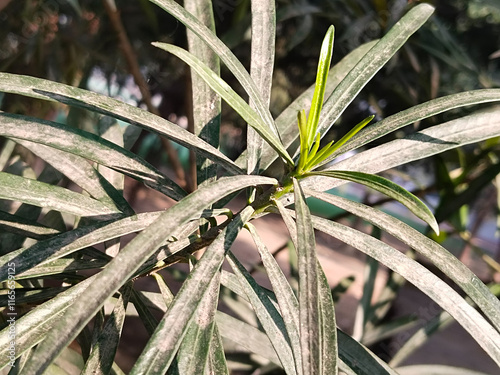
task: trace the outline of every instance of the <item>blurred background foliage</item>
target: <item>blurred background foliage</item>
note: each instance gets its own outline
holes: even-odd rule
[[[105,92],[145,107],[141,93],[133,83],[130,67],[120,47],[116,30],[111,23],[105,4],[115,4],[142,73],[160,115],[185,127],[189,126],[190,100],[189,69],[177,59],[153,47],[150,43],[158,40],[187,47],[185,28],[177,21],[146,0],[0,0],[0,71],[31,75]],[[500,6],[498,0],[428,0],[436,9],[435,14],[370,83],[333,128],[325,140],[337,139],[362,118],[374,113],[378,120],[416,104],[441,96],[462,91],[500,86]],[[324,31],[333,23],[336,28],[333,64],[362,44],[381,37],[416,1],[408,0],[277,0],[277,49],[271,111],[276,116],[296,97],[314,82],[318,53]],[[393,178],[399,179],[433,206],[440,222],[448,222],[440,239],[444,241],[451,234],[460,238],[462,249],[482,249],[470,242],[482,222],[498,215],[498,205],[499,141],[495,139],[441,155],[432,161],[399,169]],[[217,33],[235,52],[238,57],[248,65],[250,50],[250,0],[213,0]],[[50,118],[90,130],[96,119],[76,108],[67,113],[55,106],[12,96],[2,97],[2,110]],[[223,107],[223,121],[221,131],[221,149],[234,159],[245,147],[245,123],[227,107]],[[165,165],[166,157],[161,151],[163,146],[156,137],[142,134],[133,151],[149,157],[154,164]],[[438,115],[386,137],[397,137],[453,118],[466,112],[479,110],[477,106]],[[225,70],[222,76],[244,96],[243,90]],[[488,260],[491,269],[498,271],[498,255]],[[181,160],[187,163],[189,153],[179,148]]]

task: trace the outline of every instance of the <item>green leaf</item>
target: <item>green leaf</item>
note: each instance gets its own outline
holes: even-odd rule
[[[147,129],[167,137],[207,158],[215,161],[222,167],[232,174],[243,174],[242,170],[236,166],[233,162],[219,151],[193,134],[167,120],[141,109],[103,95],[47,80],[26,76],[4,73],[0,73],[0,91],[28,96],[45,100],[56,100],[66,104],[83,108],[110,116]]]
[[[316,258],[315,239],[310,214],[301,187],[296,179],[293,180],[294,187],[296,219],[297,225],[297,244],[299,279],[299,309],[302,362],[304,374],[337,374],[337,349],[335,320],[333,303],[330,290],[323,272]]]
[[[0,229],[23,236],[39,240],[59,234],[59,230],[58,230],[44,226],[35,221],[29,220],[19,216],[10,214],[4,211],[0,211]]]
[[[39,143],[80,156],[118,171],[138,180],[176,200],[180,199],[187,194],[177,185],[148,163],[129,151],[120,147],[93,134],[75,128],[71,128],[57,123],[39,119],[5,113],[0,113],[0,135],[17,139],[24,139],[32,142]]]
[[[411,365],[397,368],[398,374],[401,375],[419,375],[423,374],[432,375],[488,375],[488,374],[481,372],[470,370],[472,369],[461,368],[443,365]]]
[[[113,364],[117,348],[119,343],[124,322],[128,303],[133,284],[129,283],[122,288],[119,298],[111,314],[104,325],[103,329],[99,334],[97,341],[93,346],[89,357],[81,374],[94,374],[98,373],[105,374],[109,373]]]
[[[274,2],[251,1],[252,36],[251,41],[250,76],[254,81],[257,87],[260,96],[264,105],[269,109],[274,63],[274,57],[276,34],[276,11]],[[262,149],[262,139],[254,129],[248,127],[247,132],[247,174],[258,174]],[[250,100],[250,106],[256,110],[257,109],[254,103]]]
[[[0,172],[0,198],[17,201],[68,213],[78,216],[102,216],[116,214],[120,214],[119,210],[112,206],[107,205],[97,200],[58,186],[51,185],[41,182],[3,172]]]
[[[246,349],[250,352],[261,356],[276,364],[280,364],[280,361],[270,341],[269,336],[256,328],[233,317],[218,310],[216,317],[216,321],[222,336],[236,343],[241,347]]]
[[[326,160],[338,149],[347,142],[357,133],[367,125],[375,116],[373,115],[366,118],[362,121],[356,125],[346,134],[338,141],[328,145],[323,148],[321,152],[308,162],[305,168],[307,170],[322,164]]]
[[[297,373],[302,374],[302,368],[300,342],[299,315],[299,307],[297,299],[291,287],[277,262],[264,243],[258,234],[255,228],[251,223],[247,223],[246,227],[249,231],[259,252],[268,277],[270,281],[277,299],[282,317],[288,334],[297,371]]]
[[[394,271],[402,275],[406,280],[414,285],[452,315],[461,326],[470,333],[477,342],[497,364],[500,364],[500,334],[472,307],[457,293],[443,281],[417,262],[409,258],[394,248],[366,234],[340,224],[313,216],[313,224],[315,228],[332,236],[370,256]]]
[[[441,124],[384,144],[362,152],[347,159],[329,166],[324,170],[342,170],[357,171],[367,173],[377,173],[412,161],[419,160],[455,148],[492,138],[500,135],[500,109],[493,108]],[[321,177],[307,178],[301,183],[305,187],[310,187],[318,191],[325,191],[345,183],[344,181],[328,179]],[[292,201],[288,199],[283,199],[283,204],[288,205]]]
[[[330,26],[324,38],[321,49],[316,78],[316,83],[310,110],[307,121],[307,148],[309,149],[316,137],[317,128],[323,103],[326,86],[326,81],[328,77],[329,70],[333,52],[334,32],[334,27]]]
[[[186,333],[189,324],[199,307],[204,295],[209,291],[209,286],[213,281],[219,283],[219,270],[222,264],[226,252],[236,237],[240,229],[253,213],[253,209],[249,205],[229,224],[207,249],[186,280],[159,324],[157,329],[131,371],[131,374],[163,374],[169,367]],[[203,188],[189,196],[194,196],[199,192],[207,189]],[[213,188],[217,183],[211,186],[211,191],[216,192]]]
[[[39,345],[27,365],[26,374],[31,374],[43,372],[58,354],[78,333],[101,307],[107,298],[112,295],[127,281],[132,277],[137,270],[178,227],[202,212],[203,208],[212,204],[223,196],[242,189],[259,184],[275,184],[277,180],[255,176],[242,176],[221,179],[209,187],[200,189],[185,198],[161,214],[156,221],[137,236],[111,261],[107,267],[96,276],[95,280],[80,297],[67,311],[60,321],[58,327],[52,330]]]
[[[222,339],[217,323],[215,323],[213,333],[212,340],[210,344],[210,351],[207,366],[204,373],[206,375],[220,374],[221,375],[229,375],[229,371],[225,356],[225,354]],[[218,313],[216,310],[216,314]]]
[[[367,348],[339,329],[338,328],[337,334],[339,345],[339,359],[357,375],[398,375],[398,373],[390,368],[390,367]]]
[[[230,86],[197,58],[187,51],[174,45],[158,42],[153,43],[153,45],[175,55],[184,61],[204,79],[210,87],[222,97],[231,107],[237,111],[248,124],[253,127],[266,142],[271,145],[280,156],[291,165],[294,165],[293,161],[281,143],[280,139],[272,132],[257,112],[252,109]]]
[[[291,349],[289,340],[284,322],[282,317],[278,311],[271,302],[266,294],[260,286],[230,251],[227,256],[228,261],[239,281],[259,321],[270,340],[280,360],[282,366],[285,370],[287,374],[297,374],[295,366],[294,354]]]
[[[96,269],[103,268],[110,260],[97,259],[87,260],[68,258],[63,258],[50,261],[34,267],[16,275],[16,280],[45,277],[49,275],[56,275],[61,273],[65,273],[73,271],[78,271],[90,269]]]
[[[392,358],[389,364],[392,366],[399,366],[407,357],[424,344],[436,333],[442,331],[452,324],[454,320],[448,312],[442,311],[431,319],[427,321],[425,325],[419,328],[399,349]],[[491,284],[490,289],[491,293],[497,297],[500,295],[500,284]]]
[[[490,291],[486,285],[466,266],[447,250],[440,245],[406,224],[381,211],[356,202],[351,201],[341,197],[324,193],[316,192],[309,189],[305,189],[306,194],[322,200],[352,213],[360,217],[378,227],[405,243],[418,252],[427,258],[447,276],[463,289],[470,297],[477,304],[496,327],[500,330],[500,318],[498,314],[500,310],[500,302]]]
[[[388,117],[361,131],[346,144],[341,147],[326,160],[321,164],[325,164],[332,160],[339,155],[363,146],[363,145],[380,138],[405,126],[453,109],[471,105],[491,102],[500,101],[500,89],[484,89],[480,90],[468,91],[439,98],[417,105]]]
[[[328,130],[340,116],[361,90],[371,79],[390,59],[401,47],[413,33],[417,31],[422,25],[430,17],[434,10],[432,6],[428,4],[419,4],[411,9],[405,16],[394,25],[389,32],[368,51],[337,87],[325,102],[322,115],[318,125],[318,130],[321,134],[325,134]]]
[[[352,337],[361,342],[364,337],[366,324],[371,311],[371,306],[377,273],[379,268],[379,263],[369,257],[366,257],[365,262],[364,278],[363,291],[357,308]]]
[[[88,286],[96,278],[93,276],[53,298],[32,310],[16,320],[16,355],[19,356],[42,341],[53,327],[63,315],[68,306],[75,302]],[[4,353],[9,351],[10,339],[8,329],[0,330],[0,348]],[[9,358],[6,356],[0,356],[0,369],[9,364]]]
[[[89,193],[92,197],[105,203],[115,206],[121,211],[129,215],[134,213],[132,209],[123,197],[122,193],[118,192],[98,171],[91,166],[85,158],[38,143],[31,142],[24,140],[16,139],[16,142],[31,151],[67,177],[76,184]]]
[[[327,171],[311,172],[307,175],[313,176],[318,175],[346,180],[362,184],[382,193],[406,206],[409,210],[428,224],[433,229],[436,234],[439,234],[439,227],[437,222],[429,208],[419,199],[405,189],[389,180],[379,176],[360,172],[346,171],[334,170],[336,171]]]

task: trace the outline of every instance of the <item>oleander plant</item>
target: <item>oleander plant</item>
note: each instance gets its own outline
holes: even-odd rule
[[[275,119],[269,109],[275,51],[276,13],[274,2],[253,1],[250,73],[215,33],[211,1],[186,0],[183,7],[173,0],[149,0],[187,27],[189,50],[158,41],[154,46],[179,58],[192,69],[194,134],[148,111],[94,92],[30,76],[0,73],[0,91],[92,111],[97,115],[96,132],[17,113],[0,112],[0,135],[5,139],[0,156],[0,199],[16,203],[13,209],[0,211],[0,226],[3,231],[0,258],[2,325],[0,336],[0,367],[12,374],[75,373],[123,374],[114,361],[128,312],[134,310],[151,337],[129,374],[228,374],[239,368],[266,373],[298,375],[321,374],[413,374],[411,367],[397,368],[401,360],[385,363],[363,344],[363,337],[354,338],[337,327],[333,294],[316,253],[315,230],[346,243],[391,270],[432,299],[447,316],[464,328],[496,364],[500,365],[500,304],[495,286],[486,286],[471,270],[437,242],[382,210],[326,192],[345,183],[360,184],[400,203],[438,235],[438,222],[429,208],[413,194],[378,173],[406,163],[500,136],[500,109],[493,106],[366,149],[367,144],[401,128],[456,108],[500,101],[500,89],[467,91],[434,99],[377,121],[371,116],[362,120],[338,140],[325,142],[323,138],[362,89],[434,12],[432,5],[414,5],[381,39],[362,45],[330,68],[334,46],[334,26],[328,28],[321,48],[315,83]],[[139,135],[138,129],[156,133],[195,152],[198,188],[190,193],[130,149]],[[297,271],[294,282],[284,273],[251,222],[269,214],[281,216],[289,232]],[[347,211],[405,243],[413,252],[406,254],[380,240],[377,230],[372,235],[311,213],[306,200],[310,196]],[[218,150],[222,99],[248,123],[247,148],[234,162]],[[125,175],[176,201],[168,210],[136,213],[123,195]],[[241,231],[250,232],[272,288],[262,287],[232,251],[232,244]],[[219,308],[223,288],[251,307],[258,325]],[[46,163],[38,177],[13,154],[18,144]],[[177,277],[182,286],[173,290],[160,272],[181,261],[189,264],[187,275]],[[365,297],[363,328],[367,333],[383,307],[373,305]],[[220,77],[220,62],[235,76],[249,98],[243,98]],[[142,278],[154,278],[160,292],[143,291],[138,283]],[[246,358],[238,368],[238,359],[229,356],[228,338]],[[239,194],[246,197],[242,208],[234,212],[226,205]],[[449,373],[450,367],[420,367],[420,373]],[[395,356],[402,359],[413,349],[405,344]],[[418,331],[407,343],[417,347],[423,331]],[[416,262],[414,252],[427,259],[428,263]],[[70,181],[80,189],[64,187],[61,181]],[[9,317],[15,316],[15,330],[10,329]],[[126,245],[119,239],[136,234]],[[346,159],[338,157],[352,151]]]

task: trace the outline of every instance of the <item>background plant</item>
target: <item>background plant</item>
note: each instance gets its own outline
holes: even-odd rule
[[[228,372],[220,336],[246,340],[247,350],[261,355],[288,373],[336,373],[339,368],[346,373],[391,373],[389,366],[376,360],[371,352],[335,327],[334,306],[328,284],[316,258],[313,227],[346,242],[402,275],[438,303],[474,337],[496,363],[500,363],[498,300],[475,275],[437,243],[381,211],[323,192],[350,179],[378,189],[407,205],[436,229],[436,222],[417,199],[389,181],[370,174],[457,147],[498,136],[497,109],[458,118],[371,149],[343,161],[320,168],[314,175],[293,173],[298,160],[320,144],[315,132],[323,137],[367,82],[429,17],[433,9],[427,5],[415,6],[380,42],[362,46],[331,69],[329,79],[314,86],[274,120],[268,108],[272,72],[275,8],[253,3],[252,68],[249,75],[232,53],[212,32],[213,18],[204,19],[208,29],[197,19],[209,13],[197,3],[185,4],[195,17],[171,0],[153,1],[191,29],[188,38],[195,56],[176,46],[163,43],[155,44],[186,61],[200,77],[192,79],[197,100],[193,101],[196,136],[151,113],[89,91],[31,77],[1,73],[0,90],[61,103],[98,112],[94,133],[54,122],[5,112],[1,113],[1,135],[10,139],[4,146],[1,160],[9,168],[1,174],[2,198],[23,203],[14,213],[2,212],[2,226],[12,234],[2,256],[2,263],[15,262],[19,287],[18,302],[31,306],[47,300],[17,321],[19,363],[25,373],[38,373],[49,367],[58,354],[77,338],[82,351],[83,371],[119,372],[113,361],[128,303],[133,304],[152,337],[131,373],[164,373],[168,367],[180,373]],[[125,121],[162,135],[202,155],[198,163],[199,189],[190,195],[150,164],[128,150],[138,135],[134,127],[121,128],[113,118]],[[472,299],[489,321],[425,267],[373,237],[337,223],[311,215],[304,199],[308,194],[354,213],[398,238],[431,261]],[[436,99],[387,118],[362,131],[334,151],[331,158],[361,146],[392,131],[441,112],[468,105],[496,101],[500,96],[497,90],[477,90]],[[269,212],[279,213],[284,219],[297,250],[299,285],[297,297],[249,221]],[[217,150],[221,96],[256,132],[249,132],[246,153],[233,162]],[[166,211],[135,214],[121,193],[125,174],[179,202]],[[274,292],[260,288],[229,249],[238,232],[244,228],[252,233]],[[216,311],[221,284],[250,303],[260,323],[261,330]],[[187,259],[193,266],[178,293],[173,295],[157,271],[182,259]],[[24,163],[11,158],[15,141],[49,163],[35,181]],[[249,104],[218,76],[218,56],[240,82],[250,99]],[[249,187],[249,202],[239,213],[221,209],[226,197]],[[296,118],[298,111],[312,107],[322,113],[300,130],[308,133],[300,144]],[[137,279],[151,274],[156,278],[162,294],[149,294],[136,288]],[[82,195],[59,186],[60,172],[86,191]],[[102,307],[109,298],[115,298],[113,311],[106,321]],[[119,237],[136,232],[141,232],[127,245],[120,250]],[[309,101],[314,90],[324,89],[326,100]],[[49,287],[49,279],[64,279],[63,289]],[[67,232],[62,213],[72,215],[73,227]],[[208,245],[199,262],[189,255]],[[234,272],[219,272],[225,257]],[[2,348],[9,344],[5,329],[0,336]],[[90,277],[79,271],[86,269],[100,269]],[[152,313],[152,309],[164,311],[160,322]],[[103,244],[105,253],[94,248],[96,244]],[[285,207],[295,201],[294,213]],[[216,166],[227,176],[218,178]],[[226,221],[213,220],[222,215]]]

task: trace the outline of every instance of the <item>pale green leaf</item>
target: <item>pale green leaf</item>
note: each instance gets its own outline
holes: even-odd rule
[[[17,201],[37,206],[64,212],[78,216],[103,216],[116,214],[120,215],[120,211],[116,208],[89,197],[58,186],[49,185],[49,184],[3,172],[0,172],[0,198],[10,200]]]
[[[168,138],[216,162],[232,174],[242,174],[242,170],[235,165],[232,161],[219,151],[193,134],[167,120],[141,109],[103,95],[43,79],[6,73],[0,73],[0,91],[33,97],[45,100],[56,100],[69,105],[81,107],[119,119],[155,132]]]
[[[210,282],[206,292],[201,299],[200,303],[187,329],[177,353],[177,364],[175,373],[183,375],[198,375],[203,374],[207,366],[210,355],[214,329],[215,324],[214,319],[219,298],[220,279],[218,271],[215,276]]]
[[[276,12],[274,0],[269,2],[257,0],[252,0],[251,5],[252,34],[251,43],[250,70],[250,77],[254,80],[263,103],[267,107],[269,107],[274,65],[274,57],[276,34]],[[247,128],[247,173],[252,174],[258,174],[260,165],[260,160],[262,149],[262,139],[256,131],[252,128]],[[258,110],[251,100],[249,105],[256,110]]]
[[[84,374],[106,374],[110,372],[113,364],[120,339],[126,313],[126,311],[133,284],[129,283],[122,288],[119,298],[111,314],[106,321],[103,328],[100,332],[96,342],[93,346],[89,357],[81,373]]]
[[[500,318],[498,314],[500,310],[500,302],[490,291],[486,285],[465,265],[446,249],[408,225],[381,211],[356,202],[351,201],[341,197],[324,193],[317,192],[309,189],[305,189],[306,193],[314,197],[322,200],[352,213],[360,217],[385,231],[405,243],[428,259],[446,275],[464,290],[470,297],[481,309],[496,327],[500,330]]]
[[[271,145],[280,156],[291,165],[293,165],[293,161],[281,143],[280,139],[267,127],[262,118],[260,118],[258,113],[251,108],[231,87],[210,69],[192,54],[185,50],[174,45],[156,42],[153,45],[175,55],[184,61],[204,79],[210,87],[220,95],[231,107],[237,111],[248,124],[253,127],[266,142]]]
[[[194,133],[207,143],[217,148],[219,144],[221,101],[220,96],[215,93],[206,82],[193,71],[191,74],[192,96],[193,124]],[[215,74],[220,75],[220,64],[218,56],[195,34],[187,29],[187,37],[189,50],[209,67]],[[184,0],[184,8],[215,33],[215,25],[212,2],[211,0]],[[217,164],[203,156],[197,156],[196,160],[197,166],[197,185],[202,185],[206,182],[215,180],[217,175]]]
[[[31,151],[67,177],[76,184],[89,193],[92,197],[105,203],[114,205],[121,211],[129,215],[134,212],[123,197],[122,193],[118,192],[103,176],[92,167],[85,158],[38,143],[30,142],[25,140],[17,139],[15,141]]]
[[[370,256],[394,271],[402,275],[406,280],[414,285],[452,315],[461,326],[472,335],[477,342],[497,364],[500,364],[500,335],[484,318],[447,284],[421,265],[390,246],[368,235],[335,222],[313,216],[313,223],[315,228],[329,234],[347,244],[352,246]]]
[[[219,272],[226,252],[236,237],[240,229],[251,216],[254,211],[249,205],[226,227],[207,249],[177,294],[158,326],[154,334],[131,371],[131,374],[164,374],[172,362],[186,332],[189,324],[199,307],[204,295],[208,292],[209,286],[214,278],[218,284]],[[215,192],[214,185],[220,185],[220,181],[211,186],[211,192]],[[198,192],[209,188],[203,188],[194,193],[190,197],[196,196]]]
[[[347,170],[368,173],[377,173],[412,161],[419,160],[455,148],[492,138],[500,135],[500,109],[493,108],[438,125],[429,128],[407,136],[404,138],[395,140],[362,152],[347,159],[329,166],[324,170]],[[313,188],[318,191],[325,191],[345,183],[344,181],[321,178],[309,178],[303,181],[303,186]],[[284,205],[290,204],[291,200],[285,200]]]
[[[260,255],[278,302],[280,310],[290,342],[298,374],[302,374],[301,352],[300,345],[299,314],[299,307],[297,299],[283,272],[270,252],[258,234],[254,226],[250,222],[246,226],[252,236]]]
[[[341,147],[326,160],[321,164],[325,164],[332,160],[339,155],[360,147],[370,142],[410,124],[414,123],[447,111],[465,106],[500,101],[500,89],[484,89],[480,90],[468,91],[439,98],[417,105],[388,117],[365,129],[360,132],[347,143]]]
[[[411,212],[424,221],[433,229],[436,234],[439,234],[439,226],[434,216],[427,206],[417,197],[405,189],[389,180],[379,176],[365,173],[345,170],[336,170],[334,171],[327,171],[311,172],[307,175],[315,176],[319,175],[329,177],[355,182],[364,185],[382,193],[406,206]]]
[[[318,126],[318,131],[322,134],[326,134],[327,131],[340,116],[361,90],[371,79],[390,59],[401,47],[413,33],[417,31],[422,25],[430,17],[434,10],[432,6],[428,4],[419,4],[411,9],[406,15],[390,29],[388,33],[369,50],[336,88],[326,101],[324,105],[322,114]]]

